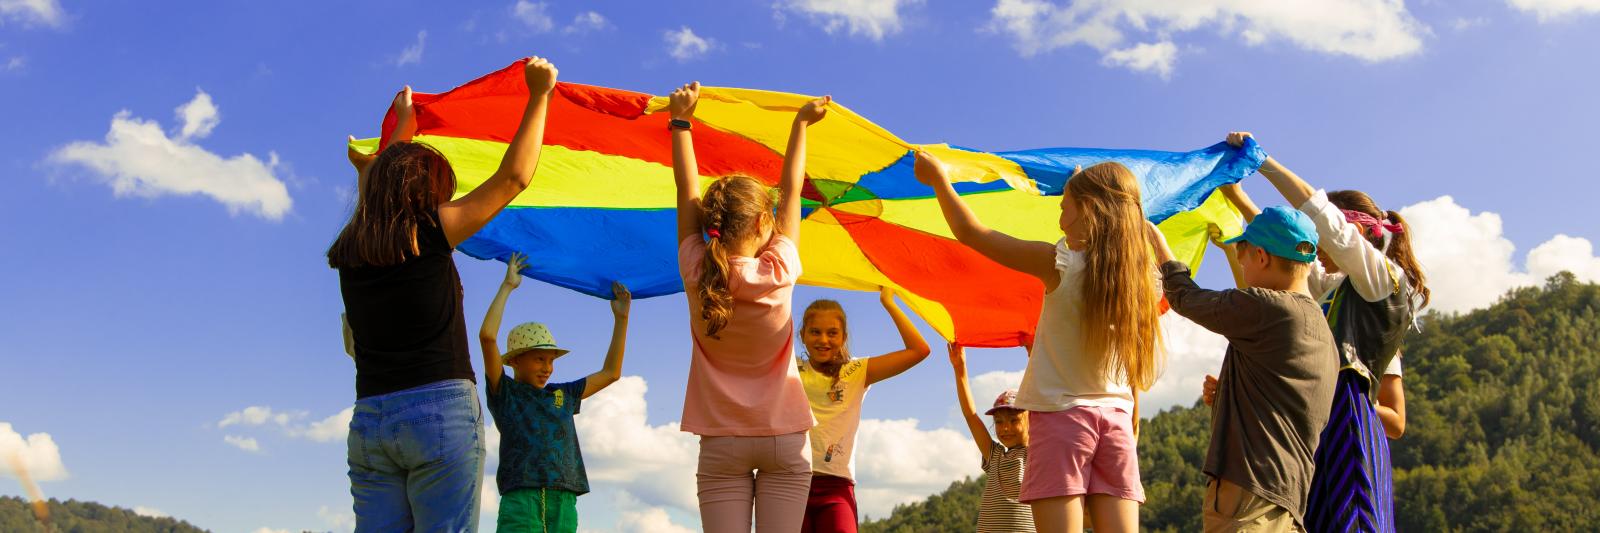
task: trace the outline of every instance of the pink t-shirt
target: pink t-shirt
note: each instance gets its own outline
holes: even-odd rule
[[[777,234],[756,257],[729,257],[729,287],[734,300],[732,317],[715,339],[706,336],[697,289],[706,245],[698,234],[687,238],[679,246],[679,261],[689,304],[690,328],[694,344],[680,429],[703,436],[774,436],[806,431],[815,423],[793,358],[792,292],[802,270],[795,241]]]

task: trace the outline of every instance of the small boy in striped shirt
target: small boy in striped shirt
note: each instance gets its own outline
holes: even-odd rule
[[[991,436],[983,421],[976,412],[970,394],[963,347],[952,343],[948,346],[951,363],[955,371],[957,393],[962,415],[982,456],[986,481],[983,488],[977,526],[978,533],[1029,531],[1035,530],[1031,506],[1018,501],[1021,483],[1027,460],[1027,412],[1015,406],[1017,391],[1013,389],[1001,393],[987,413],[994,419],[995,437]]]

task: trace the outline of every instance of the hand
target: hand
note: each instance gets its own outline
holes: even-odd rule
[[[1205,405],[1209,406],[1213,405],[1217,391],[1218,385],[1218,380],[1213,376],[1207,374],[1203,385],[1202,400]]]
[[[1241,147],[1246,139],[1252,137],[1251,132],[1230,132],[1226,138],[1226,142],[1231,146],[1236,147]]]
[[[352,135],[347,137],[347,157],[358,173],[365,172],[375,158],[377,154],[365,154],[349,144],[356,141],[355,137]],[[358,198],[360,193],[358,190],[357,194]]]
[[[503,284],[508,287],[514,289],[520,286],[523,276],[519,273],[526,265],[526,255],[519,253],[513,253],[507,262],[507,272]]]
[[[396,112],[397,118],[403,123],[409,120],[414,120],[414,116],[413,93],[411,88],[407,85],[400,91],[395,96],[392,103],[392,107]]]
[[[795,121],[808,126],[820,121],[827,116],[828,106],[831,102],[831,96],[823,96],[823,97],[811,100],[804,105],[796,114]]]
[[[931,187],[940,184],[948,182],[941,162],[929,152],[922,150],[917,150],[914,165],[914,174],[919,182]]]
[[[542,96],[552,91],[556,85],[558,70],[551,62],[538,56],[533,56],[524,60],[524,68],[525,80],[531,96]]]
[[[614,300],[610,303],[615,319],[624,319],[628,317],[631,304],[631,292],[620,282],[613,282]]]
[[[964,349],[961,345],[954,343],[948,343],[947,346],[951,363],[956,370],[964,373],[966,368],[965,363],[965,356]]]
[[[669,103],[668,107],[670,118],[680,120],[689,120],[694,116],[700,92],[700,83],[696,81],[685,85],[673,91],[669,96]]]

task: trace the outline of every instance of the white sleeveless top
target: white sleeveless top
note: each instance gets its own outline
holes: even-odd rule
[[[1081,320],[1084,311],[1082,297],[1082,275],[1086,266],[1082,252],[1069,249],[1064,238],[1056,243],[1056,268],[1060,276],[1060,284],[1052,291],[1045,294],[1035,335],[1032,353],[1019,389],[1016,406],[1031,411],[1060,411],[1079,406],[1099,406],[1119,408],[1131,413],[1134,405],[1132,390],[1126,383],[1111,380],[1100,369],[1100,357],[1085,353]]]

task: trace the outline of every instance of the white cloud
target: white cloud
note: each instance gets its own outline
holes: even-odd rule
[[[270,423],[274,423],[280,426],[286,426],[293,420],[304,416],[303,412],[288,413],[284,412],[275,412],[272,408],[265,406],[251,406],[242,410],[229,413],[217,424],[217,428],[225,428],[233,425],[258,426]]]
[[[291,428],[289,432],[291,436],[306,438],[315,442],[332,442],[345,440],[348,434],[349,425],[353,416],[353,407],[348,407],[343,410],[319,421],[310,424],[302,428]]]
[[[1460,32],[1488,25],[1491,21],[1485,17],[1479,17],[1471,18],[1459,17],[1450,21],[1450,25],[1453,30]]]
[[[321,506],[318,510],[318,517],[324,521],[322,522],[335,531],[353,531],[355,524],[355,517],[353,511],[348,509],[341,511],[337,511],[327,506]]]
[[[25,56],[13,56],[8,59],[0,70],[9,71],[13,71],[18,70],[26,66],[27,61]]]
[[[186,141],[192,139],[203,138],[209,135],[220,122],[219,111],[208,94],[197,88],[197,94],[191,101],[175,109],[175,113],[181,124],[178,139]]]
[[[1600,13],[1600,0],[1506,0],[1509,5],[1521,11],[1535,14],[1541,22],[1548,22],[1567,17]]]
[[[863,419],[859,426],[855,453],[858,505],[862,516],[885,517],[892,511],[894,505],[916,501],[945,489],[951,482],[967,477],[976,477],[982,473],[978,452],[969,434],[945,428],[920,430],[916,419],[885,420]]]
[[[500,500],[497,483],[493,474],[487,474],[483,477],[480,487],[480,524],[492,524],[497,521],[499,500]]]
[[[1150,390],[1140,395],[1140,413],[1142,418],[1148,419],[1163,409],[1174,406],[1189,406],[1200,397],[1204,376],[1208,374],[1215,375],[1219,372],[1228,343],[1225,338],[1209,331],[1174,312],[1169,312],[1161,318],[1167,353],[1166,369]],[[1208,287],[1213,289],[1232,288],[1228,287]]]
[[[170,516],[170,514],[155,508],[143,506],[136,506],[131,510],[136,514],[142,516],[153,518],[165,518]]]
[[[1175,45],[1168,41],[1154,43],[1141,43],[1131,47],[1109,51],[1105,53],[1102,59],[1102,63],[1109,66],[1121,66],[1137,72],[1154,72],[1164,79],[1170,78],[1177,58],[1177,50]]]
[[[291,531],[284,529],[277,529],[265,527],[260,527],[251,533],[292,533]]]
[[[538,33],[550,32],[554,27],[554,21],[548,13],[548,5],[544,2],[531,2],[524,0],[519,0],[512,6],[512,12],[515,17],[520,20],[529,28]]]
[[[256,453],[260,452],[261,448],[258,441],[254,438],[234,435],[226,435],[223,440],[228,444],[245,451]]]
[[[420,63],[424,52],[427,35],[427,30],[420,30],[417,35],[416,41],[402,50],[393,60],[394,65],[401,66]]]
[[[208,135],[219,119],[209,96],[201,90],[193,100],[178,109],[184,121],[178,138],[170,138],[157,122],[134,117],[126,109],[115,114],[104,142],[75,141],[52,152],[47,159],[58,164],[77,164],[88,168],[106,180],[117,196],[205,195],[221,202],[233,213],[245,211],[273,221],[280,221],[293,205],[285,183],[273,173],[279,164],[277,153],[269,152],[266,163],[248,153],[224,158],[194,143],[196,138]],[[185,131],[195,138],[183,137]],[[192,122],[187,110],[194,113]]]
[[[703,38],[697,35],[686,25],[677,30],[668,30],[664,32],[665,41],[671,48],[670,55],[680,61],[686,61],[703,56],[716,46],[716,41],[709,38]]]
[[[587,33],[591,31],[595,31],[602,30],[608,27],[609,23],[606,18],[597,12],[591,11],[586,11],[575,16],[574,21],[563,30],[564,33]]]
[[[0,25],[9,22],[18,22],[26,26],[37,24],[52,27],[61,27],[64,21],[64,14],[57,0],[0,0]]]
[[[805,14],[813,21],[821,25],[825,31],[831,34],[844,29],[853,35],[860,35],[879,42],[887,35],[898,33],[902,28],[902,9],[921,4],[923,0],[784,0],[775,7]]]
[[[23,476],[14,470],[19,466],[35,481],[53,481],[65,479],[70,475],[62,462],[59,448],[48,433],[35,433],[24,436],[14,430],[10,423],[0,422],[0,474],[19,479]]]
[[[575,418],[590,483],[607,484],[649,505],[671,505],[686,510],[697,510],[695,475],[699,444],[693,435],[680,431],[677,421],[655,426],[647,423],[645,393],[648,389],[645,379],[627,375],[584,402],[582,413]]]
[[[1563,270],[1572,272],[1582,281],[1600,281],[1600,258],[1595,257],[1592,243],[1586,239],[1559,234],[1532,249],[1521,269],[1512,263],[1516,245],[1503,236],[1502,217],[1492,212],[1474,213],[1459,205],[1449,196],[1442,197],[1405,207],[1400,212],[1412,229],[1411,237],[1414,250],[1427,275],[1432,297],[1430,308],[1447,312],[1461,312],[1490,305],[1511,288],[1542,284],[1546,278]]]
[[[619,505],[617,509],[624,509],[617,518],[616,531],[636,533],[692,533],[696,530],[673,523],[668,512],[664,508],[643,506],[636,502],[629,502],[633,505]]]
[[[1083,44],[1103,54],[1104,63],[1158,73],[1162,64],[1169,72],[1176,59],[1176,45],[1169,52],[1149,48],[1137,54],[1126,43],[1137,39],[1171,43],[1184,34],[1204,30],[1236,36],[1252,46],[1274,41],[1285,41],[1307,50],[1374,61],[1390,60],[1414,54],[1422,48],[1422,37],[1430,31],[1409,13],[1401,0],[1335,0],[1307,1],[1259,0],[1192,0],[1180,2],[1161,0],[1088,0],[1062,5],[1050,0],[998,0],[992,9],[989,29],[1010,35],[1018,52],[1025,56]]]

